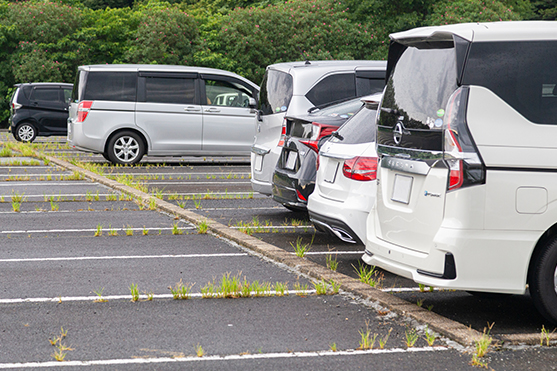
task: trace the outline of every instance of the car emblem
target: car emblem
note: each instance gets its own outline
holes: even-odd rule
[[[403,124],[400,122],[398,122],[395,126],[395,127],[393,131],[393,137],[395,144],[399,145],[402,139],[403,131]]]

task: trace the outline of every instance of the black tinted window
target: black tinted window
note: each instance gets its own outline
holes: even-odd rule
[[[190,104],[194,103],[195,95],[195,80],[186,78],[146,77],[145,84],[145,92],[146,102],[161,103]]]
[[[557,124],[557,69],[554,64],[557,59],[557,42],[553,41],[522,42],[472,43],[463,79],[463,84],[483,86],[495,93],[508,104],[530,121],[541,124]]]
[[[363,108],[341,126],[338,130],[338,133],[344,138],[340,142],[344,144],[354,144],[374,142],[376,134],[375,119],[377,111],[363,107]]]
[[[33,91],[30,99],[32,100],[43,101],[60,101],[60,89],[56,88],[35,88]]]
[[[136,101],[136,94],[137,74],[132,72],[89,72],[87,76],[87,82],[82,100],[99,100],[122,101]]]
[[[369,95],[382,92],[384,88],[385,84],[385,79],[378,79],[364,78],[356,77],[356,87],[357,95],[360,96]]]
[[[317,83],[306,95],[307,99],[316,106],[320,106],[328,103],[345,99],[352,97],[356,97],[355,75],[352,73],[347,74],[337,74],[326,77]]]
[[[261,85],[258,107],[262,115],[268,115],[276,113],[285,112],[287,109],[293,94],[293,85],[292,76],[286,73],[273,70],[267,70]]]

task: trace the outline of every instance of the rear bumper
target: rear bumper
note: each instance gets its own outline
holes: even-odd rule
[[[350,226],[343,221],[334,217],[327,216],[321,215],[311,211],[309,211],[309,216],[311,221],[317,226],[325,230],[330,234],[338,238],[343,241],[348,243],[361,244],[363,245],[363,243],[356,233],[354,232]]]
[[[276,169],[273,175],[272,194],[274,200],[284,205],[288,205],[294,207],[306,209],[309,196],[314,190],[315,184],[312,180],[301,181],[295,176],[299,175],[294,173],[291,174],[284,172],[280,169]],[[304,183],[303,187],[299,184]]]
[[[399,246],[376,238],[376,214],[372,211],[368,217],[366,245],[366,250],[362,258],[367,264],[378,266],[391,272],[429,286],[452,289],[518,294],[524,294],[526,287],[529,261],[534,248],[533,241],[539,240],[539,232],[498,230],[465,230],[440,227],[432,242],[430,251],[426,253]],[[453,255],[456,273],[455,279],[443,278],[446,268],[446,259],[448,254]]]

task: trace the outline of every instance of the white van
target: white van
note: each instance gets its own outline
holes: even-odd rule
[[[251,159],[251,179],[253,191],[272,196],[272,178],[282,147],[278,147],[281,136],[286,130],[285,116],[294,116],[307,114],[309,109],[327,105],[350,98],[359,97],[383,91],[385,81],[386,61],[338,60],[340,61],[315,61],[279,63],[267,67],[265,75],[261,84],[260,99],[258,103],[259,112],[255,140],[252,150]]]
[[[215,69],[196,67],[157,65],[92,65],[79,67],[73,91],[68,122],[68,142],[73,148],[101,154],[109,161],[119,164],[136,164],[146,154],[153,156],[216,155],[248,155],[253,142],[256,98],[258,93],[258,86],[252,82],[231,72]]]
[[[364,261],[426,285],[444,288],[493,293],[524,294],[527,289],[540,313],[553,323],[557,323],[557,143],[557,71],[554,62],[557,58],[557,22],[519,22],[473,23],[423,28],[392,34],[388,65],[388,79],[377,121],[377,149],[380,159],[377,175],[376,205],[367,219],[367,240]]]

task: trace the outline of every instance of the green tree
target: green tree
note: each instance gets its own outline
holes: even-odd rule
[[[472,22],[488,22],[497,21],[520,20],[521,16],[514,12],[499,1],[463,0],[457,0],[455,1],[443,1],[436,4],[433,8],[432,14],[428,16],[425,23],[431,25],[437,25]]]

